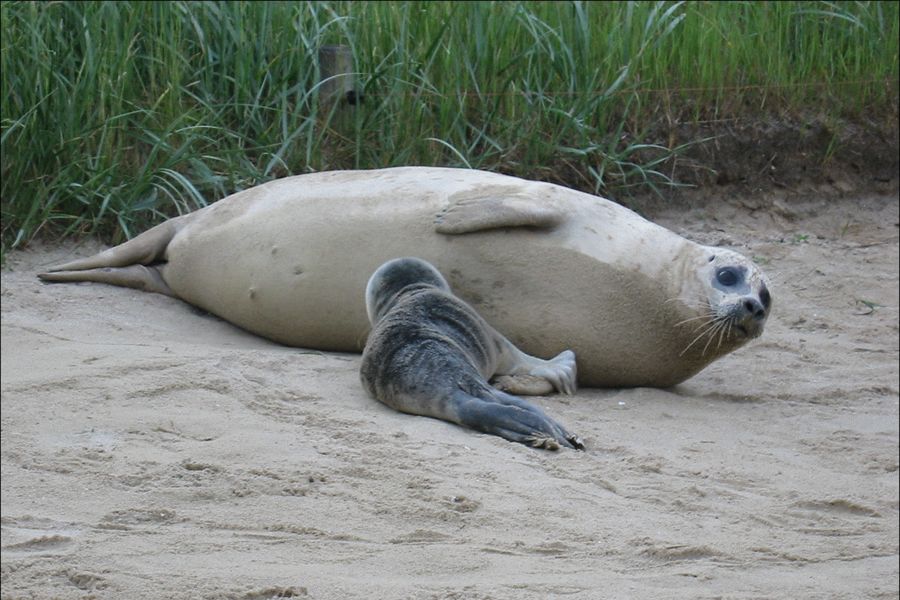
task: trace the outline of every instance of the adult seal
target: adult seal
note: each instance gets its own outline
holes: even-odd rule
[[[468,305],[453,295],[444,277],[431,265],[417,258],[400,258],[389,261],[377,269],[367,284],[365,294],[367,312],[372,326],[362,357],[360,375],[364,388],[376,399],[398,411],[437,418],[528,445],[554,450],[560,447],[583,448],[581,441],[533,404],[491,386],[487,380],[496,375],[507,376],[514,384],[519,376],[526,378],[523,386],[514,389],[519,393],[529,393],[532,379],[540,379],[562,393],[574,393],[576,367],[573,353],[567,350],[550,360],[543,360],[523,353],[487,323]]]
[[[342,351],[361,351],[369,325],[361,292],[372,272],[390,258],[420,256],[446,275],[455,292],[522,350],[534,356],[552,356],[568,348],[576,352],[580,384],[590,386],[670,386],[685,380],[715,360],[762,333],[772,302],[764,275],[755,264],[735,252],[694,243],[606,199],[554,185],[475,170],[422,167],[405,167],[370,171],[335,171],[289,177],[247,189],[192,213],[166,221],[123,244],[91,257],[70,262],[39,276],[46,281],[96,281],[169,294],[215,314],[247,330],[287,345]]]

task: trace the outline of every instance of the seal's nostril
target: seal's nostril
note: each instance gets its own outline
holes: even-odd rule
[[[743,306],[747,314],[752,316],[756,320],[761,320],[765,318],[766,314],[765,310],[761,304],[754,299],[744,299]]]

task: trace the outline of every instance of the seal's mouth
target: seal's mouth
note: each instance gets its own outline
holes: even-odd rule
[[[757,338],[762,334],[764,328],[765,320],[749,319],[739,320],[734,320],[731,325],[731,330],[736,337],[740,337],[746,340]]]
[[[746,339],[751,339],[760,336],[767,320],[768,314],[766,307],[758,300],[751,296],[747,296],[733,303],[728,309],[726,318],[730,321],[731,327],[731,331],[737,336],[742,336]]]

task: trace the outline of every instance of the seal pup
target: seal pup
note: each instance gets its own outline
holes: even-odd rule
[[[527,393],[533,378],[544,378],[559,392],[570,394],[576,389],[575,355],[568,349],[549,361],[524,354],[479,316],[470,306],[452,294],[449,284],[433,265],[416,258],[399,258],[387,262],[376,270],[368,281],[365,292],[366,310],[373,327],[363,352],[360,373],[363,386],[371,396],[397,411],[441,419],[527,445],[554,450],[560,447],[583,449],[581,440],[545,414],[540,408],[522,399],[492,387],[487,380],[494,375],[507,375],[509,385],[519,393]],[[524,376],[525,386],[516,388],[516,376]]]
[[[553,356],[567,348],[576,352],[580,385],[606,387],[675,385],[761,334],[772,307],[766,277],[752,261],[732,251],[696,244],[609,200],[560,186],[476,170],[423,167],[402,167],[369,171],[335,171],[289,177],[247,189],[187,215],[173,218],[112,249],[59,266],[39,276],[45,281],[96,281],[170,294],[256,334],[287,345],[327,350],[360,352],[369,326],[361,291],[376,267],[397,256],[419,256],[446,275],[455,293],[523,351],[535,356]]]

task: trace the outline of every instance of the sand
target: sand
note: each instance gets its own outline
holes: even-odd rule
[[[430,419],[397,414],[366,397],[358,381],[359,357],[286,348],[261,340],[169,297],[93,284],[42,285],[33,276],[41,267],[98,250],[96,245],[40,247],[10,254],[2,276],[2,598],[118,598],[511,599],[898,598],[898,200],[895,196],[800,202],[740,200],[654,213],[653,219],[697,241],[725,245],[754,257],[773,276],[774,311],[764,336],[674,389],[581,390],[573,397],[550,396],[536,401],[583,437],[588,451],[539,451]]]

